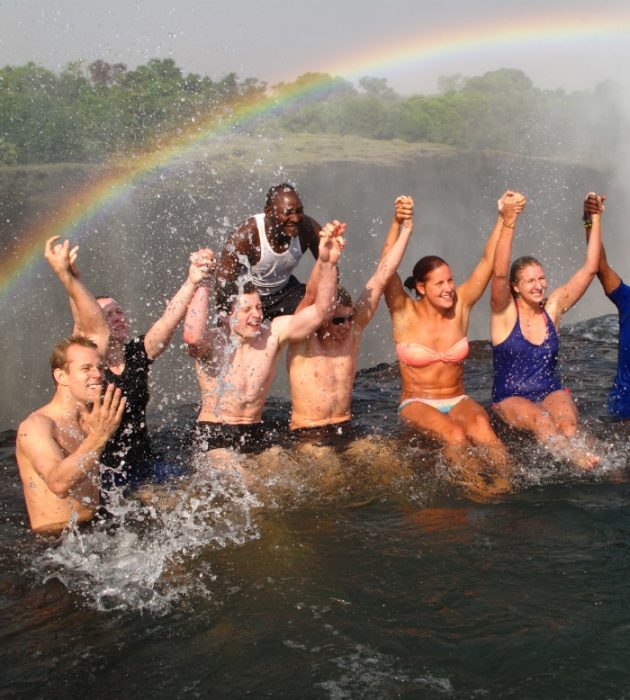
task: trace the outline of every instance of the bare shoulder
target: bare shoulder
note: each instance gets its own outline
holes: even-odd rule
[[[562,288],[555,288],[544,303],[544,309],[548,316],[549,316],[556,327],[558,326],[561,316],[567,311],[569,307],[565,305],[565,301]]]
[[[469,312],[478,300],[479,296],[479,286],[471,276],[459,285],[456,289],[456,314],[461,314],[465,312]]]
[[[291,324],[292,316],[290,315],[282,315],[274,318],[272,320],[262,324],[261,326],[260,339],[278,338],[285,334]]]
[[[250,252],[259,250],[260,244],[258,229],[255,217],[250,217],[241,223],[234,229],[229,234],[224,248],[231,247],[237,252],[246,254]]]
[[[392,310],[392,318],[397,323],[403,323],[415,321],[416,316],[415,305],[415,300],[404,291],[398,296],[396,305]]]
[[[298,235],[299,237],[302,250],[305,251],[310,248],[312,250],[316,250],[319,244],[319,235],[322,228],[320,224],[313,218],[305,215]]]
[[[307,352],[307,351],[311,350],[313,345],[315,334],[313,334],[306,338],[296,339],[289,342],[288,348],[288,352],[295,355]]]
[[[267,345],[271,342],[281,345],[289,339],[295,315],[284,315],[276,317],[267,324],[264,324],[261,331],[261,337]],[[298,314],[303,314],[305,310],[301,310]]]
[[[52,417],[46,413],[43,409],[39,409],[31,414],[20,423],[17,431],[16,444],[18,449],[28,447],[42,439],[50,437],[54,435],[56,424]]]
[[[227,343],[225,335],[219,328],[210,328],[206,330],[203,342],[198,345],[188,345],[188,351],[189,355],[198,361],[203,362],[212,362],[220,358],[224,355]]]

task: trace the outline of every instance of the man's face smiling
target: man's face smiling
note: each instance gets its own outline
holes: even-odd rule
[[[129,327],[123,311],[118,302],[112,298],[102,298],[97,301],[102,309],[106,321],[110,329],[111,337],[115,340],[123,344],[127,341],[129,333]]]
[[[294,237],[298,235],[299,229],[304,217],[304,211],[303,206],[299,197],[294,191],[279,192],[275,197],[271,207],[267,208],[265,213],[269,220],[271,230],[276,234],[282,234],[288,237]]]
[[[352,325],[355,315],[355,309],[351,306],[338,304],[332,316],[321,328],[318,334],[322,337],[328,337],[333,340],[340,341],[346,338],[351,333]]]
[[[233,332],[245,339],[250,338],[257,337],[260,333],[263,316],[262,306],[258,292],[240,294],[235,301],[230,316],[230,327]]]
[[[66,355],[66,368],[58,370],[57,381],[68,388],[73,398],[77,401],[91,404],[99,395],[102,389],[103,375],[102,362],[98,350],[78,345],[71,345],[68,349]]]

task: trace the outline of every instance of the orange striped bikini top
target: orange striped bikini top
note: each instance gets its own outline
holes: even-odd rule
[[[399,360],[408,366],[422,368],[438,362],[451,363],[462,363],[469,353],[469,342],[467,337],[464,337],[443,353],[438,352],[424,345],[415,343],[400,343],[396,344],[396,353]]]

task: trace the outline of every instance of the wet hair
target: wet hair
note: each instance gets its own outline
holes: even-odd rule
[[[337,289],[337,304],[344,306],[352,307],[353,305],[352,298],[350,294],[344,286],[338,284]]]
[[[57,369],[67,370],[68,364],[67,356],[68,350],[71,346],[79,346],[94,349],[98,351],[98,347],[95,342],[84,336],[78,335],[74,335],[65,338],[56,345],[53,349],[50,360],[50,366],[52,375],[54,381],[54,371]]]
[[[265,208],[271,208],[276,197],[279,193],[289,192],[293,193],[299,197],[299,194],[294,186],[289,183],[284,182],[273,186],[268,190],[266,197]]]
[[[446,261],[441,257],[434,255],[429,255],[422,258],[415,264],[411,276],[404,281],[404,287],[419,296],[416,289],[416,284],[419,282],[424,282],[429,274],[434,270],[444,265],[447,265]]]
[[[230,314],[233,310],[233,304],[239,295],[255,293],[258,291],[255,285],[250,279],[246,281],[227,281],[222,285],[217,288],[215,296],[217,316],[218,316],[217,325],[221,326],[222,322],[221,317]]]
[[[542,267],[541,263],[535,258],[531,256],[522,256],[514,260],[510,268],[509,278],[510,288],[513,298],[518,294],[514,291],[514,287],[517,283],[519,274],[523,269],[531,265],[537,265]]]

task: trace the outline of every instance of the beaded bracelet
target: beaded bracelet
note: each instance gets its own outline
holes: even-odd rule
[[[592,218],[584,216],[582,218],[582,222],[585,228],[591,228],[592,226]]]

